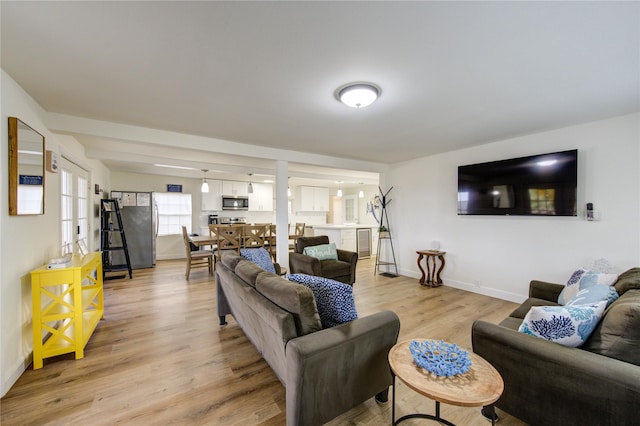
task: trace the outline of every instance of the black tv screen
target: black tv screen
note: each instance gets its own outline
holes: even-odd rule
[[[547,216],[576,216],[577,170],[577,150],[565,151],[484,163],[458,166],[458,215],[524,215]]]

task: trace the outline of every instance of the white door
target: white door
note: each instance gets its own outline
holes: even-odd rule
[[[88,228],[89,222],[88,214],[89,172],[64,158],[62,158],[60,172],[61,186],[61,235],[62,249],[63,253],[76,253],[78,250],[78,241],[82,240],[87,248],[89,245],[88,236],[89,232]]]

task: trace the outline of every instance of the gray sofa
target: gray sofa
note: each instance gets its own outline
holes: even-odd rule
[[[505,385],[503,395],[494,405],[531,425],[626,425],[637,424],[640,414],[640,268],[634,268],[620,275],[614,286],[620,297],[608,307],[601,321],[584,345],[575,349],[516,331],[532,306],[555,305],[563,285],[536,281],[530,283],[529,298],[508,317],[498,325],[476,320],[472,328],[472,338],[473,350],[492,364],[502,375]]]
[[[392,379],[387,359],[389,350],[397,341],[400,326],[398,316],[390,311],[378,312],[332,328],[322,329],[313,294],[309,288],[265,271],[253,263],[243,259],[234,252],[225,251],[216,267],[217,306],[221,325],[226,324],[226,315],[231,314],[286,388],[286,422],[288,426],[310,426],[322,424],[374,396],[381,402],[386,402]]]

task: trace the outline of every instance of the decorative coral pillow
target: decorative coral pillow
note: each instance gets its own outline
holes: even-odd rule
[[[606,308],[612,303],[620,297],[613,286],[595,285],[578,291],[578,293],[570,300],[566,304],[566,306],[587,305],[591,305],[599,302],[606,301],[607,303]]]
[[[518,331],[527,334],[561,344],[565,346],[576,347],[581,346],[590,336],[602,317],[606,306],[606,302],[600,302],[592,305],[572,306],[544,306],[532,307],[525,317]]]
[[[599,285],[611,286],[615,283],[618,277],[616,274],[605,274],[599,273],[583,268],[575,271],[568,281],[565,287],[561,292],[558,298],[558,304],[562,305],[566,305],[571,299],[575,297],[578,292],[592,286]]]

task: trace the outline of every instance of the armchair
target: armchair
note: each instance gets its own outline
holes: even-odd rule
[[[325,244],[329,244],[329,236],[316,236],[314,237],[301,237],[296,239],[294,247],[294,252],[289,253],[289,264],[291,273],[300,273],[333,279],[348,284],[353,285],[355,281],[356,265],[358,257],[357,253],[345,250],[337,249],[337,259],[320,260],[314,257],[303,254],[305,247]]]

